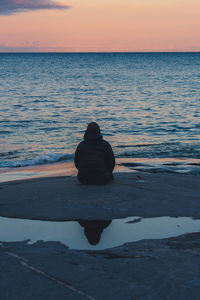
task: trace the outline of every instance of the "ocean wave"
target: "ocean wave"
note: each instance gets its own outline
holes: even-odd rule
[[[117,151],[118,146],[113,149],[116,157],[121,158],[121,157],[128,158],[170,158],[189,158],[200,159],[200,154],[198,145],[195,147],[190,148],[190,147],[186,148],[176,147],[165,148],[161,147],[154,148],[152,149],[146,148],[147,145],[142,148],[142,145],[137,148],[132,147],[125,149],[122,147],[121,151]],[[4,167],[13,168],[31,166],[46,164],[50,164],[63,161],[68,161],[73,160],[73,154],[55,153],[45,154],[29,159],[21,159],[16,160],[17,155],[19,157],[19,151],[15,150],[16,151],[0,152],[0,168],[6,168]],[[21,152],[20,157],[21,158],[22,153]]]
[[[155,147],[159,146],[163,145],[161,146],[172,145],[177,145],[177,142],[165,142],[161,143],[143,143],[139,144],[127,145],[118,145],[114,147],[119,148],[130,148],[145,147]]]
[[[132,152],[126,152],[120,153],[116,156],[119,157],[136,158],[189,158],[200,159],[200,153],[198,152],[185,153],[180,151],[175,152],[171,153],[166,151],[154,152],[149,152],[141,151],[140,153]]]
[[[183,148],[182,149],[174,147],[172,148],[162,148],[160,147],[154,148],[149,151],[145,148],[147,147],[141,148],[139,146],[138,151],[136,148],[132,150],[127,150],[118,152],[117,155],[119,157],[123,157],[132,158],[130,157],[137,158],[174,158],[193,158],[200,159],[200,152],[198,147],[195,147],[191,149],[187,149]]]
[[[0,152],[0,158],[3,157],[7,157],[15,155],[19,152],[18,150],[14,150],[12,151]]]
[[[56,154],[52,153],[50,154],[42,155],[34,158],[32,159],[23,160],[11,161],[0,161],[0,168],[6,167],[11,168],[23,167],[30,166],[40,165],[45,164],[49,164],[67,160],[71,160],[73,159],[73,155],[71,154],[62,154],[60,153]]]
[[[115,146],[115,151],[119,157],[131,157],[162,158],[168,158],[172,157],[181,158],[195,158],[199,159],[200,157],[200,143],[198,142],[191,144],[193,143],[185,143],[181,142],[167,141],[169,142],[155,143],[143,143],[123,145],[123,144]]]
[[[0,134],[9,134],[13,132],[9,130],[8,130],[2,130],[1,129]]]

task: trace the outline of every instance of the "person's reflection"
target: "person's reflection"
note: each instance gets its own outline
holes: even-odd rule
[[[110,225],[112,221],[110,220],[103,220],[85,221],[81,221],[81,220],[77,222],[83,227],[84,227],[84,231],[85,235],[86,236],[88,241],[91,245],[94,245],[98,244],[101,238],[101,235],[104,229]]]

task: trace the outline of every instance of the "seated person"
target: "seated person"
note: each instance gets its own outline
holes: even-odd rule
[[[75,165],[78,170],[78,180],[83,184],[105,184],[114,179],[112,174],[115,164],[115,158],[112,149],[110,145],[107,141],[103,140],[103,138],[100,132],[100,128],[98,124],[94,122],[88,124],[87,129],[84,135],[84,140],[78,146],[76,150],[74,159]]]

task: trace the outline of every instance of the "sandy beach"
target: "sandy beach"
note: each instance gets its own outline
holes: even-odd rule
[[[0,299],[94,299],[161,299],[179,300],[188,299],[198,299],[200,290],[199,278],[200,272],[198,265],[200,252],[200,246],[199,233],[191,233],[179,237],[156,240],[145,240],[125,244],[121,246],[101,251],[84,251],[72,250],[60,243],[39,241],[30,246],[26,241],[6,243],[2,241],[0,251],[0,265],[1,270],[0,280],[1,292]],[[57,221],[66,220],[107,220],[129,216],[152,217],[164,216],[200,218],[200,203],[199,198],[200,192],[199,177],[190,175],[165,173],[161,174],[134,172],[116,172],[114,182],[104,186],[88,186],[80,185],[75,176],[62,176],[5,182],[0,183],[0,215],[6,217]]]

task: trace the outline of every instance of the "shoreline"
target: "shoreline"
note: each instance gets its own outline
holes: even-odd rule
[[[116,158],[116,165],[113,173],[120,172],[132,172],[134,171],[159,173],[159,167],[161,172],[166,171],[170,171],[169,168],[171,168],[171,172],[178,172],[178,168],[180,169],[180,173],[189,172],[193,175],[200,175],[200,159],[190,158],[137,158],[124,157],[120,158]],[[43,164],[31,166],[11,168],[0,168],[0,183],[5,182],[16,181],[21,180],[25,180],[37,178],[53,177],[60,176],[77,176],[77,170],[74,165],[73,161],[68,161],[66,162],[59,162],[48,164]],[[161,169],[164,167],[166,169]]]

